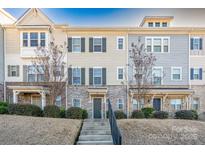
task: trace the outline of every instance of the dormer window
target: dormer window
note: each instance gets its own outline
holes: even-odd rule
[[[38,45],[38,33],[36,32],[34,33],[30,33],[30,46],[33,47],[37,47]]]
[[[154,27],[153,22],[149,22],[148,25],[148,27],[153,27],[153,25]]]
[[[168,23],[167,22],[163,22],[162,25],[162,27],[168,27]]]
[[[155,22],[155,27],[160,27],[160,22]]]

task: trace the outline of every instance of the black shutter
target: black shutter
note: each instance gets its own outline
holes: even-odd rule
[[[81,68],[81,85],[85,85],[85,68]]]
[[[93,85],[93,68],[89,68],[89,85]]]
[[[200,50],[202,50],[203,46],[203,40],[204,39],[200,38]]]
[[[8,66],[8,77],[12,76],[11,75],[11,71],[10,70],[11,68],[9,64]]]
[[[85,38],[81,38],[81,52],[85,52]]]
[[[191,50],[193,50],[193,41],[194,41],[192,37],[191,39]]]
[[[93,52],[93,38],[89,38],[89,52]]]
[[[24,82],[28,82],[28,66],[27,65],[23,65],[23,80]]]
[[[19,76],[19,71],[20,73],[19,65],[16,65],[17,69],[16,67],[17,72],[16,76],[17,75],[18,78]]]
[[[72,85],[72,68],[68,68],[68,84],[71,85]]]
[[[102,38],[102,43],[103,47],[102,45],[102,51],[105,52],[106,52],[106,38]]]
[[[190,79],[193,80],[194,78],[194,70],[195,69],[191,68],[190,75]]]
[[[70,36],[68,39],[68,52],[72,52],[72,38]]]
[[[106,85],[106,68],[102,68],[102,84],[105,85]]]

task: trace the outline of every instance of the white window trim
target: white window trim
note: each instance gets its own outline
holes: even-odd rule
[[[163,85],[163,67],[161,66],[155,66],[157,67],[153,67],[152,70],[152,82],[154,80],[153,71],[155,69],[161,69],[161,85]]]
[[[104,37],[101,36],[94,36],[93,39],[93,53],[103,53],[102,49],[103,51],[103,42],[102,38]],[[99,52],[94,50],[94,39],[96,38],[100,38],[101,40],[101,51]]]
[[[182,67],[171,67],[171,80],[174,81],[181,81],[182,79]],[[179,80],[177,79],[173,79],[173,70],[176,69],[180,69],[180,79]]]
[[[197,36],[191,37],[193,39],[199,39],[199,42],[198,49],[191,49],[191,41],[190,44],[190,50],[195,51],[201,51],[203,49],[200,49],[200,39],[204,40],[202,39],[204,38]],[[194,48],[194,43],[193,46]]]
[[[165,37],[155,36],[157,37],[153,36],[147,36],[149,37],[145,37],[145,48],[147,48],[147,39],[151,39],[151,47],[152,49],[150,53],[160,54],[161,53],[170,53],[170,37]],[[154,39],[161,39],[161,52],[154,52]],[[164,39],[168,39],[168,52],[164,52]]]
[[[125,50],[125,37],[123,36],[117,36],[116,41],[117,42],[116,45],[116,49],[120,51]],[[123,48],[121,49],[118,48],[119,42],[118,41],[119,39],[123,39]]]
[[[38,33],[38,45],[40,45],[41,38],[40,37],[40,33],[45,33],[45,48],[48,47],[48,43],[49,39],[48,36],[48,32],[46,31],[21,31],[20,34],[20,47],[23,48],[27,49],[28,48],[37,48],[35,47],[31,47],[30,42],[30,33]],[[26,47],[23,46],[23,33],[28,33],[28,46]]]
[[[74,99],[79,99],[80,101],[80,109],[81,107],[81,98],[72,98],[72,107],[74,107]]]
[[[74,53],[78,54],[82,52],[81,49],[81,38],[83,37],[79,36],[74,36],[70,37],[72,38],[72,53]],[[73,39],[74,39],[77,38],[78,39],[79,37],[80,41],[80,51],[76,52],[77,51],[73,51]]]
[[[19,77],[17,75],[19,73],[20,74],[20,66],[19,65],[10,65],[10,72],[9,73],[10,73],[10,76],[9,77]],[[16,72],[16,75],[15,76],[12,75],[12,73],[14,71]],[[12,70],[11,68],[14,66],[15,67],[15,70]],[[18,72],[17,67],[19,67],[19,72]],[[9,65],[8,65],[9,66]],[[9,71],[9,70],[8,70]]]
[[[82,71],[81,73],[81,67],[76,66],[72,66],[72,85],[82,85],[81,80],[81,75]],[[73,79],[73,69],[80,69],[80,84],[74,84]]]
[[[124,110],[124,106],[125,102],[124,104],[124,99],[122,98],[118,98],[117,101],[117,109],[120,110]],[[123,105],[122,109],[119,109],[119,103],[120,105],[119,100],[121,99],[122,101],[122,107]]]
[[[102,82],[102,76],[103,78],[102,71],[102,67],[93,67],[93,85],[98,85],[96,86],[104,84]],[[101,84],[95,84],[94,81],[94,69],[101,69]]]
[[[117,68],[117,80],[122,80],[120,81],[124,80],[124,71],[125,71],[124,67],[120,66],[118,67]],[[123,79],[119,79],[118,77],[119,73],[118,75],[119,72],[119,69],[123,69]]]

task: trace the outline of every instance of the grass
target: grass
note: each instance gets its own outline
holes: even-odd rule
[[[65,119],[54,118],[32,117],[26,116],[4,115],[0,115],[0,144],[7,145],[31,145],[35,144],[42,145],[55,145],[74,144],[80,130],[81,124],[82,124],[82,120]]]
[[[122,140],[123,144],[130,145],[145,145],[186,145],[186,144],[190,145],[194,144],[198,145],[205,144],[205,122],[190,120],[165,119],[161,120],[155,119],[125,119],[121,120],[118,120],[118,124],[120,128],[122,135]]]

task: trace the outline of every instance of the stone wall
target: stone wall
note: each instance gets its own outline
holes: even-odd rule
[[[0,101],[3,101],[4,99],[4,88],[3,84],[0,84]]]

